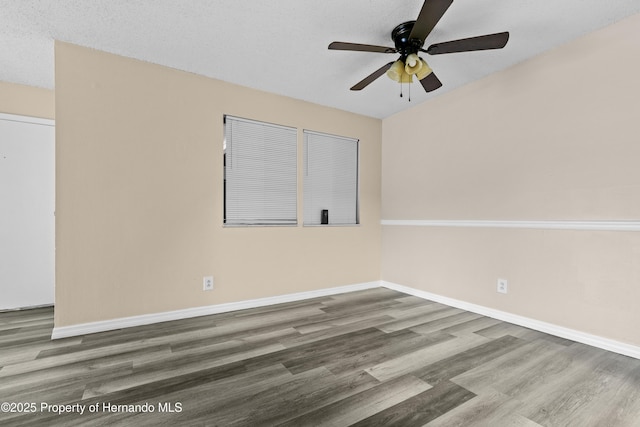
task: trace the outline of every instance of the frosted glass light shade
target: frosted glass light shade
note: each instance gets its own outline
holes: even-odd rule
[[[388,77],[394,81],[399,82],[401,82],[402,78],[402,76],[405,72],[405,67],[404,63],[400,60],[397,60],[397,61],[393,63],[386,73]]]
[[[403,83],[411,83],[412,81],[412,75],[407,73],[403,71],[400,82]]]
[[[420,80],[421,80],[427,76],[432,73],[432,70],[423,59],[419,58],[419,61],[422,65],[416,74],[416,77]]]

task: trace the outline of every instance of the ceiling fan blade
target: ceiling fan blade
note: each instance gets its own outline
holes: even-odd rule
[[[333,50],[361,51],[367,52],[386,53],[396,53],[396,48],[373,45],[352,43],[335,41],[328,46],[328,49]]]
[[[425,0],[422,8],[410,34],[409,39],[419,39],[422,44],[442,17],[454,0]]]
[[[435,90],[442,86],[441,82],[433,72],[430,73],[430,74],[423,78],[420,82],[426,92],[430,92]]]
[[[498,33],[468,38],[433,44],[426,50],[422,50],[429,54],[434,55],[461,52],[495,49],[501,49],[506,45],[509,38],[509,32],[501,32],[503,33]]]
[[[353,91],[358,91],[363,89],[382,75],[389,69],[394,62],[393,61],[386,64],[362,80],[352,87],[349,89]]]

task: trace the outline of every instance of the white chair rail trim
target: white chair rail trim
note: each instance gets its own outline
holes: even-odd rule
[[[387,220],[380,221],[383,226],[410,226],[433,227],[455,227],[478,228],[500,228],[525,229],[577,230],[600,231],[640,231],[640,221],[630,220],[618,220],[608,221],[602,220],[584,221],[580,220],[540,221],[520,221],[486,220]]]

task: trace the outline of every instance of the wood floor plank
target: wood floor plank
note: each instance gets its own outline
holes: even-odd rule
[[[331,426],[350,426],[374,415],[381,411],[398,404],[431,388],[430,385],[412,376],[403,376],[375,386],[369,389],[346,398],[291,419],[287,422],[283,423],[282,427],[316,426],[320,425]]]
[[[525,389],[534,390],[541,384],[551,377],[561,373],[574,363],[575,365],[575,360],[571,353],[560,354],[564,349],[557,344],[542,340],[533,340],[510,352],[484,364],[453,377],[452,381],[477,394],[490,393],[495,390],[509,396],[527,395]]]
[[[195,417],[196,421],[204,421],[215,415],[215,421],[218,425],[231,426],[260,426],[277,425],[316,409],[346,398],[375,386],[378,382],[367,374],[361,372],[356,375],[336,376],[323,368],[317,368],[294,376],[287,382],[268,389],[259,394],[251,394],[241,399],[228,402],[222,407],[217,406],[204,408],[206,412]],[[185,414],[185,418],[194,419],[193,414]],[[175,420],[182,420],[179,415]]]
[[[624,377],[618,379],[615,387],[611,387],[610,390],[601,400],[603,404],[599,405],[599,409],[598,413],[593,413],[592,419],[600,425],[623,426],[633,427],[640,424],[640,389],[637,384],[640,384],[640,367],[636,367]],[[628,360],[629,364],[635,366],[636,364],[634,360]]]
[[[300,336],[281,340],[282,344],[288,347],[294,347],[300,345],[321,341],[326,339],[373,327],[378,327],[388,322],[394,320],[390,317],[385,315],[379,315],[377,316],[356,321],[346,324],[336,325],[332,328],[304,334]]]
[[[276,387],[280,387],[294,379],[293,375],[281,365],[276,364],[257,370],[250,370],[227,377],[199,384],[184,390],[171,391],[161,398],[163,402],[182,403],[184,415],[180,413],[172,414],[157,414],[151,418],[146,414],[112,414],[107,417],[101,417],[107,426],[116,425],[128,426],[161,425],[179,426],[184,425],[205,425],[207,420],[212,420],[211,425],[222,425],[216,417],[219,408],[235,407],[239,405],[245,404],[255,396],[260,396]]]
[[[289,351],[281,356],[286,360],[282,363],[294,374],[321,366],[325,366],[329,363],[335,360],[340,360],[355,354],[359,354],[391,343],[392,338],[375,328],[369,328],[364,330],[329,338],[319,343],[296,347],[297,351]],[[417,337],[420,335],[409,333],[413,336],[405,338]]]
[[[504,322],[501,322],[497,324],[475,332],[478,334],[488,338],[495,339],[508,335],[525,339],[530,340],[545,338],[547,334],[517,325]]]
[[[408,295],[387,288],[379,287],[370,289],[335,295],[331,296],[322,303],[328,307],[340,307],[358,305],[365,305],[382,301],[391,301],[398,303],[395,299],[405,297]]]
[[[397,319],[412,317],[416,315],[431,313],[445,309],[449,310],[453,313],[451,314],[460,312],[462,310],[435,302],[426,300],[421,300],[421,304],[411,299],[409,303],[401,302],[400,304],[389,308],[386,311],[387,314]],[[395,301],[401,301],[404,299],[400,298]]]
[[[496,340],[483,344],[474,347],[443,359],[433,364],[429,364],[414,371],[414,375],[432,385],[436,385],[442,381],[448,380],[460,374],[483,364],[496,358],[522,345],[523,341],[517,338],[509,336],[505,336]]]
[[[207,370],[214,369],[222,369],[226,366],[232,365],[245,359],[260,355],[273,353],[282,350],[283,346],[276,344],[270,344],[228,354],[218,357],[213,354],[200,354],[188,357],[182,355],[178,357],[172,356],[168,359],[153,363],[144,363],[134,367],[134,371],[127,377],[104,381],[94,384],[88,384],[85,393],[87,397],[102,396],[138,387],[149,386],[161,380],[170,380],[177,377],[183,377]]]
[[[101,404],[107,402],[116,405],[128,405],[148,401],[156,402],[161,398],[169,393],[188,389],[203,383],[212,382],[218,379],[232,376],[246,371],[240,362],[229,365],[203,370],[185,375],[180,375],[143,385],[112,393],[105,400],[103,397],[84,399],[82,401],[84,405]],[[31,417],[27,415],[18,418],[26,419],[26,425],[32,422],[36,425],[70,425],[73,419],[77,418],[76,414],[66,414],[62,415],[52,414],[47,414],[43,417]],[[90,421],[95,425],[98,421]],[[67,403],[58,400],[59,403]]]
[[[466,427],[470,426],[479,427],[542,427],[541,425],[530,420],[518,413],[520,402],[498,392],[493,391],[475,397],[463,403],[454,409],[445,413],[426,424],[426,427]]]
[[[124,363],[107,368],[95,369],[81,375],[71,376],[56,379],[44,378],[40,382],[24,384],[24,385],[19,384],[8,387],[0,393],[0,401],[7,402],[66,402],[79,401],[85,398],[87,382],[92,381],[111,380],[128,377],[133,371],[131,364]]]
[[[540,355],[533,351],[528,355],[523,355],[524,360],[533,360],[533,363],[518,363],[516,358],[513,364],[506,363],[498,366],[492,375],[486,375],[484,380],[480,380],[487,388],[488,380],[494,379],[490,386],[505,394],[528,402],[532,399],[539,399],[542,394],[547,395],[550,390],[559,389],[563,390],[570,386],[575,380],[606,356],[607,352],[605,352],[577,344],[568,348],[561,348],[557,351]],[[468,385],[467,381],[461,381],[464,374],[454,379],[458,383]],[[482,374],[482,367],[474,373],[476,380]],[[476,389],[473,385],[469,389]]]
[[[171,348],[174,353],[185,352],[200,352],[203,350],[216,348],[221,349],[248,344],[256,344],[268,342],[276,342],[282,339],[298,337],[300,334],[294,327],[286,327],[283,329],[278,329],[266,331],[258,331],[254,334],[246,332],[239,334],[229,334],[221,336],[216,332],[197,334],[185,334],[168,341]]]
[[[388,340],[382,345],[345,355],[341,358],[336,358],[327,362],[325,366],[332,372],[336,374],[351,371],[362,370],[366,370],[372,367],[402,356],[454,339],[454,336],[440,332],[425,335],[419,334],[408,339],[406,336],[410,333],[414,335],[410,330],[404,330],[393,333],[387,335]]]
[[[10,395],[18,390],[32,387],[37,388],[42,388],[48,383],[58,384],[68,380],[86,383],[101,377],[99,372],[113,370],[117,367],[128,366],[128,373],[132,374],[135,361],[155,357],[167,357],[170,353],[170,347],[163,345],[129,352],[125,352],[107,357],[96,358],[91,360],[82,360],[42,370],[42,369],[24,372],[19,374],[3,377],[0,383],[0,395]],[[107,373],[106,378],[111,378]],[[114,373],[113,378],[118,377]]]
[[[65,339],[53,341],[47,336],[38,341],[26,346],[14,347],[2,347],[0,351],[0,367],[2,367],[16,364],[31,360],[35,360],[44,350],[78,344],[82,342],[82,337],[67,338]]]
[[[338,334],[319,340],[315,340],[311,342],[307,342],[294,346],[289,346],[280,351],[245,360],[246,366],[250,369],[264,366],[275,363],[280,363],[290,367],[290,370],[295,373],[310,369],[317,368],[321,361],[338,359],[332,355],[339,355],[352,350],[352,346],[356,347],[361,344],[366,345],[367,342],[373,340],[375,346],[375,339],[383,336],[385,334],[375,328],[364,328],[353,332],[347,331],[342,334]]]
[[[23,310],[16,310],[0,311],[0,328],[4,325],[14,325],[34,322],[43,323],[47,323],[53,325],[53,314],[54,310],[52,306],[48,306],[50,307],[35,308]]]
[[[299,322],[293,327],[302,334],[306,335],[311,332],[333,328],[337,326],[347,326],[354,323],[361,323],[370,320],[378,321],[381,317],[385,323],[392,320],[385,309],[383,317],[380,310],[369,310],[358,313],[358,314],[346,312],[328,314],[323,317],[318,317],[311,319],[306,319],[302,322]]]
[[[352,425],[355,427],[374,426],[421,427],[440,416],[452,410],[467,401],[476,396],[467,390],[453,383],[444,381],[432,388],[407,399],[391,407],[385,409]]]
[[[422,325],[429,322],[451,317],[465,312],[455,308],[434,304],[422,307],[418,307],[402,312],[398,312],[392,311],[391,315],[396,319],[398,319],[380,326],[380,329],[386,332],[391,332]],[[433,328],[436,330],[440,328]]]
[[[119,344],[112,346],[104,346],[96,349],[94,348],[84,351],[76,351],[72,353],[66,353],[57,357],[37,358],[34,360],[5,366],[0,372],[0,379],[10,375],[15,375],[27,372],[43,370],[57,367],[80,361],[89,361],[104,357],[108,357],[125,352],[133,351],[147,348],[152,345],[148,342],[137,341],[137,342]]]
[[[470,336],[466,337],[459,337],[403,355],[381,363],[365,370],[380,381],[386,381],[393,378],[409,374],[418,369],[446,358],[458,353],[469,349],[481,344],[488,342],[488,339],[480,336]]]
[[[429,321],[410,327],[412,330],[419,333],[428,333],[447,328],[466,322],[470,320],[474,320],[482,318],[483,316],[478,314],[459,310],[458,313],[448,316],[440,318],[434,320],[428,319]]]
[[[630,359],[621,355],[600,351],[599,357],[594,358],[579,369],[572,370],[573,375],[556,379],[556,386],[559,381],[562,387],[546,385],[541,388],[542,393],[536,396],[528,405],[525,415],[532,420],[543,425],[574,427],[572,426],[596,427],[601,426],[603,422],[609,423],[610,419],[602,420],[600,415],[605,411],[610,410],[612,405],[612,396],[616,395],[625,379],[629,377],[634,367],[635,363],[627,363]]]
[[[448,334],[461,334],[474,333],[479,330],[485,329],[485,328],[499,324],[501,321],[499,320],[483,316],[471,319],[448,327],[444,327],[441,331]]]

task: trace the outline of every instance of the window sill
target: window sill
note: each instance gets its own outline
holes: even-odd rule
[[[303,227],[352,227],[358,227],[362,224],[303,224]]]

